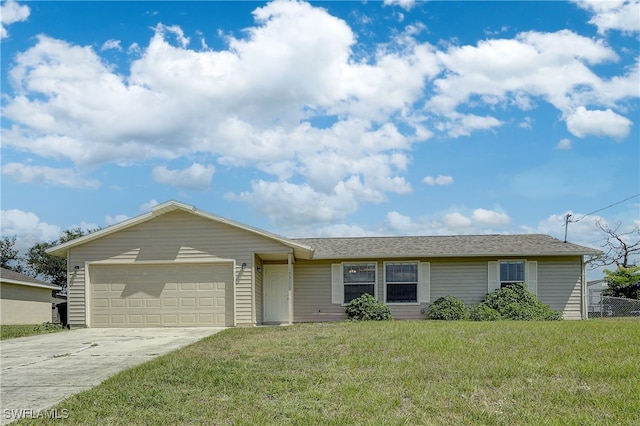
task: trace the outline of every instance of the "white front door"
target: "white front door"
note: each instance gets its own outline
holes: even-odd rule
[[[264,265],[263,287],[264,313],[264,317],[263,322],[268,323],[289,323],[289,311],[288,290],[289,286],[288,271],[288,265]]]

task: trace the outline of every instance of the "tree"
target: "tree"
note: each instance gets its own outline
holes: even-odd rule
[[[57,245],[67,242],[85,235],[85,231],[79,228],[65,230],[59,239],[49,242],[37,243],[27,251],[26,261],[28,266],[33,275],[50,282],[55,285],[66,287],[67,279],[67,273],[66,260],[46,253],[46,250]]]
[[[619,265],[616,271],[604,270],[605,278],[608,288],[603,291],[603,295],[606,296],[620,297],[632,299],[640,299],[640,266],[631,267],[627,268]]]
[[[23,272],[23,268],[21,264],[22,259],[19,255],[19,251],[13,248],[16,242],[16,236],[10,237],[4,236],[0,239],[1,253],[1,267],[7,269],[15,271],[21,273]]]
[[[625,232],[621,232],[621,222],[618,222],[613,228],[599,220],[595,224],[605,235],[607,241],[603,246],[604,254],[595,258],[590,261],[590,267],[595,268],[603,266],[616,265],[620,267],[627,268],[638,265],[640,255],[640,225],[636,225],[631,231]]]

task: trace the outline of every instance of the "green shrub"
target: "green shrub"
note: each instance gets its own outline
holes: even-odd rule
[[[468,318],[468,313],[464,303],[459,299],[453,296],[446,296],[438,299],[431,304],[429,308],[429,318],[439,320],[462,320]]]
[[[511,284],[503,288],[495,291],[487,296],[487,298],[479,305],[484,305],[498,312],[502,318],[514,320],[524,320],[528,321],[537,320],[561,320],[561,313],[553,311],[548,305],[544,304],[532,293],[528,292],[522,284]]]
[[[471,308],[469,314],[469,318],[474,321],[497,321],[502,319],[500,313],[496,310],[483,303],[481,303]]]
[[[389,307],[376,299],[368,293],[366,293],[361,296],[353,300],[346,305],[345,309],[348,319],[356,321],[361,320],[392,320],[393,318]]]

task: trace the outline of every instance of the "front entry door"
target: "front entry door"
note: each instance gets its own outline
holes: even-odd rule
[[[288,272],[288,265],[264,265],[263,287],[264,315],[263,323],[289,323],[289,312],[288,289],[289,285]]]

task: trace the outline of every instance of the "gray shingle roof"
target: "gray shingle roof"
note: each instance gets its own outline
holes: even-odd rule
[[[601,251],[571,243],[565,243],[547,235],[533,234],[523,235],[475,235],[441,236],[371,237],[341,238],[296,238],[291,240],[312,247],[316,250],[312,258],[316,259],[373,258],[434,257],[489,257],[583,255],[597,255]]]
[[[46,287],[57,290],[61,290],[61,287],[52,284],[17,272],[4,268],[0,268],[0,280],[4,282],[8,282],[18,284],[27,285],[31,285],[39,287]]]

